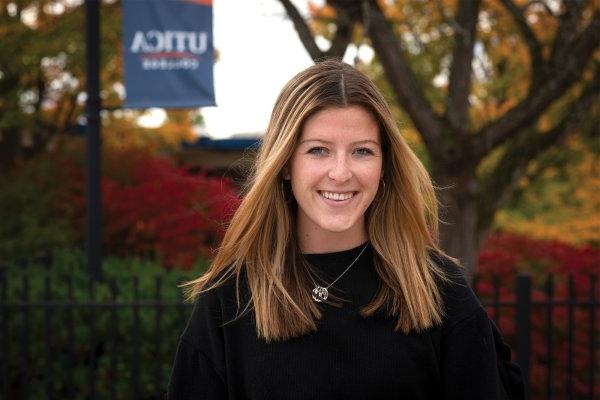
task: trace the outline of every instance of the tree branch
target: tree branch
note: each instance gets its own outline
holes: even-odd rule
[[[446,114],[448,119],[453,126],[460,131],[465,132],[469,129],[469,114],[468,116],[469,103],[468,98],[470,93],[472,69],[471,66],[480,4],[480,0],[460,0],[456,17],[456,23],[460,28],[454,30],[454,45],[452,55],[452,63],[450,69]]]
[[[77,93],[76,91],[71,94],[69,98],[68,103],[69,106],[66,111],[61,130],[62,132],[66,132],[70,130],[73,125],[73,118],[75,111],[77,108]]]
[[[50,124],[51,126],[55,127],[56,132],[57,131],[62,131],[60,121],[61,116],[62,116],[66,101],[61,99],[63,101],[59,101],[54,110],[52,114],[52,118]],[[66,93],[65,96],[66,98]]]
[[[344,56],[346,50],[352,39],[353,21],[343,9],[339,9],[335,6],[338,16],[338,20],[336,24],[337,29],[334,37],[332,40],[330,48],[325,52],[321,51],[317,45],[314,37],[308,25],[295,6],[288,0],[279,0],[288,15],[292,21],[300,39],[305,48],[314,62],[330,57],[341,58]]]
[[[452,28],[453,32],[460,32],[461,34],[465,34],[462,31],[463,28],[457,23],[457,21],[447,14],[442,0],[436,0],[435,5],[442,18],[442,21],[447,24]]]
[[[563,61],[563,57],[568,54],[571,42],[575,36],[580,20],[580,16],[583,10],[585,3],[584,1],[566,1],[562,4],[567,8],[559,17],[560,23],[557,29],[549,61],[549,64],[554,67],[558,66]]]
[[[334,5],[338,18],[335,35],[331,43],[330,49],[326,52],[325,56],[330,57],[343,58],[344,55],[349,44],[351,43],[354,23],[349,14]]]
[[[376,3],[369,1],[370,28],[368,33],[375,51],[383,67],[400,105],[404,108],[411,118],[415,126],[421,134],[424,142],[431,155],[437,154],[443,133],[447,131],[441,119],[433,110],[423,93],[408,63],[403,49],[391,26]]]
[[[280,2],[283,6],[287,14],[291,19],[301,41],[311,58],[315,61],[323,57],[323,52],[318,47],[315,42],[313,35],[305,21],[295,6],[291,2],[290,0],[280,0]]]
[[[535,5],[539,5],[544,8],[547,13],[554,17],[556,17],[555,13],[553,11],[549,5],[543,0],[531,0],[523,6],[523,11],[527,10],[530,6]]]
[[[522,129],[533,123],[551,103],[562,96],[568,88],[580,78],[594,51],[600,46],[600,35],[596,35],[600,28],[600,11],[594,15],[592,20],[586,28],[572,44],[570,54],[564,58],[561,66],[548,74],[548,78],[538,90],[531,93],[517,105],[505,113],[502,117],[481,129],[479,133],[475,135],[473,140],[474,154],[477,159],[482,159],[493,149],[515,135]]]
[[[530,91],[538,88],[543,80],[545,75],[545,69],[541,46],[534,33],[530,27],[524,15],[524,11],[520,8],[511,0],[501,0],[501,2],[511,15],[515,21],[527,45],[532,65],[531,75],[532,77],[532,83]]]
[[[515,138],[515,143],[500,160],[493,173],[489,174],[489,178],[481,182],[482,192],[479,202],[479,222],[480,230],[485,230],[491,225],[496,211],[507,203],[509,199],[513,198],[518,189],[518,182],[526,173],[527,167],[530,162],[552,146],[561,142],[567,135],[580,126],[587,117],[590,109],[600,97],[600,71],[597,71],[595,76],[577,100],[573,101],[564,118],[554,128],[542,133],[535,129],[531,129],[525,134],[520,137]]]
[[[37,99],[34,106],[36,115],[39,114],[44,100],[46,96],[46,91],[47,85],[43,71],[41,69],[37,71],[36,82]]]

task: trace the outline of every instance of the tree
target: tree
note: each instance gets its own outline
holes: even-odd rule
[[[600,187],[600,152],[598,148],[600,143],[597,139],[591,143],[585,143],[579,135],[571,135],[562,146],[550,150],[530,164],[528,173],[519,183],[517,191],[521,194],[513,197],[508,205],[502,208],[496,215],[494,226],[499,227],[501,231],[525,235],[535,239],[560,241],[575,246],[591,245],[600,248],[600,197],[597,192]]]
[[[61,0],[0,0],[0,172],[6,172],[36,155],[58,146],[70,135],[78,130],[79,118],[84,114],[85,86],[85,19],[83,1]],[[103,140],[127,143],[155,145],[164,142],[172,147],[182,139],[191,137],[192,115],[187,111],[168,112],[168,123],[164,130],[144,129],[135,123],[142,111],[121,110],[123,93],[122,74],[122,35],[121,2],[117,0],[101,0],[101,85]]]
[[[85,16],[81,3],[71,1],[29,0],[0,0],[0,90],[0,171],[10,170],[20,162],[53,146],[57,138],[73,132],[83,111],[85,95],[85,49],[84,32]],[[102,87],[101,92],[103,106],[110,109],[120,104],[118,84],[121,77],[119,51],[121,33],[118,3],[113,2],[103,2],[102,12],[101,72]]]
[[[552,1],[410,0],[383,1],[367,0],[328,0],[322,13],[317,12],[305,19],[290,0],[280,0],[292,21],[305,48],[315,62],[325,57],[342,57],[355,36],[363,32],[373,49],[395,99],[407,114],[419,134],[428,155],[432,176],[437,186],[441,187],[442,219],[448,223],[441,226],[441,245],[449,254],[459,257],[471,273],[475,272],[477,249],[490,228],[496,212],[516,194],[519,182],[528,172],[528,165],[571,133],[584,130],[591,134],[598,134],[599,113],[597,100],[600,87],[600,73],[598,51],[600,39],[600,11],[593,1]],[[327,25],[331,47],[326,51],[320,50],[315,41],[315,22]]]

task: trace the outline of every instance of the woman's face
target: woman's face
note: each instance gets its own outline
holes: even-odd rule
[[[366,237],[364,214],[376,195],[382,172],[382,152],[377,121],[368,111],[358,106],[336,108],[327,108],[316,113],[305,122],[299,143],[284,173],[284,178],[290,180],[293,193],[298,205],[298,226],[300,237],[309,237],[320,239],[341,239],[341,234],[359,238],[363,241]]]

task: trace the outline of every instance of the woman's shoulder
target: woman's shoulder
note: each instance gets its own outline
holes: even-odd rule
[[[484,310],[479,300],[468,283],[465,277],[464,269],[449,258],[431,250],[430,257],[444,274],[447,279],[438,279],[438,287],[441,293],[444,306],[445,316],[443,326],[444,331],[449,330],[454,326],[464,320],[469,318],[475,314]]]
[[[205,332],[207,328],[211,329],[218,330],[228,321],[234,318],[238,309],[237,287],[236,276],[225,278],[220,284],[203,291],[194,298],[192,313],[185,331],[183,336],[196,339],[202,336],[199,332]],[[248,299],[245,280],[242,278],[239,279],[239,303],[242,310],[246,304]]]

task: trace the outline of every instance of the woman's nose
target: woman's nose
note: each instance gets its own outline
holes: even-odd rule
[[[352,177],[352,173],[350,167],[349,169],[348,160],[344,157],[338,157],[334,159],[333,164],[330,168],[328,175],[329,178],[338,181],[342,182],[346,181]]]

